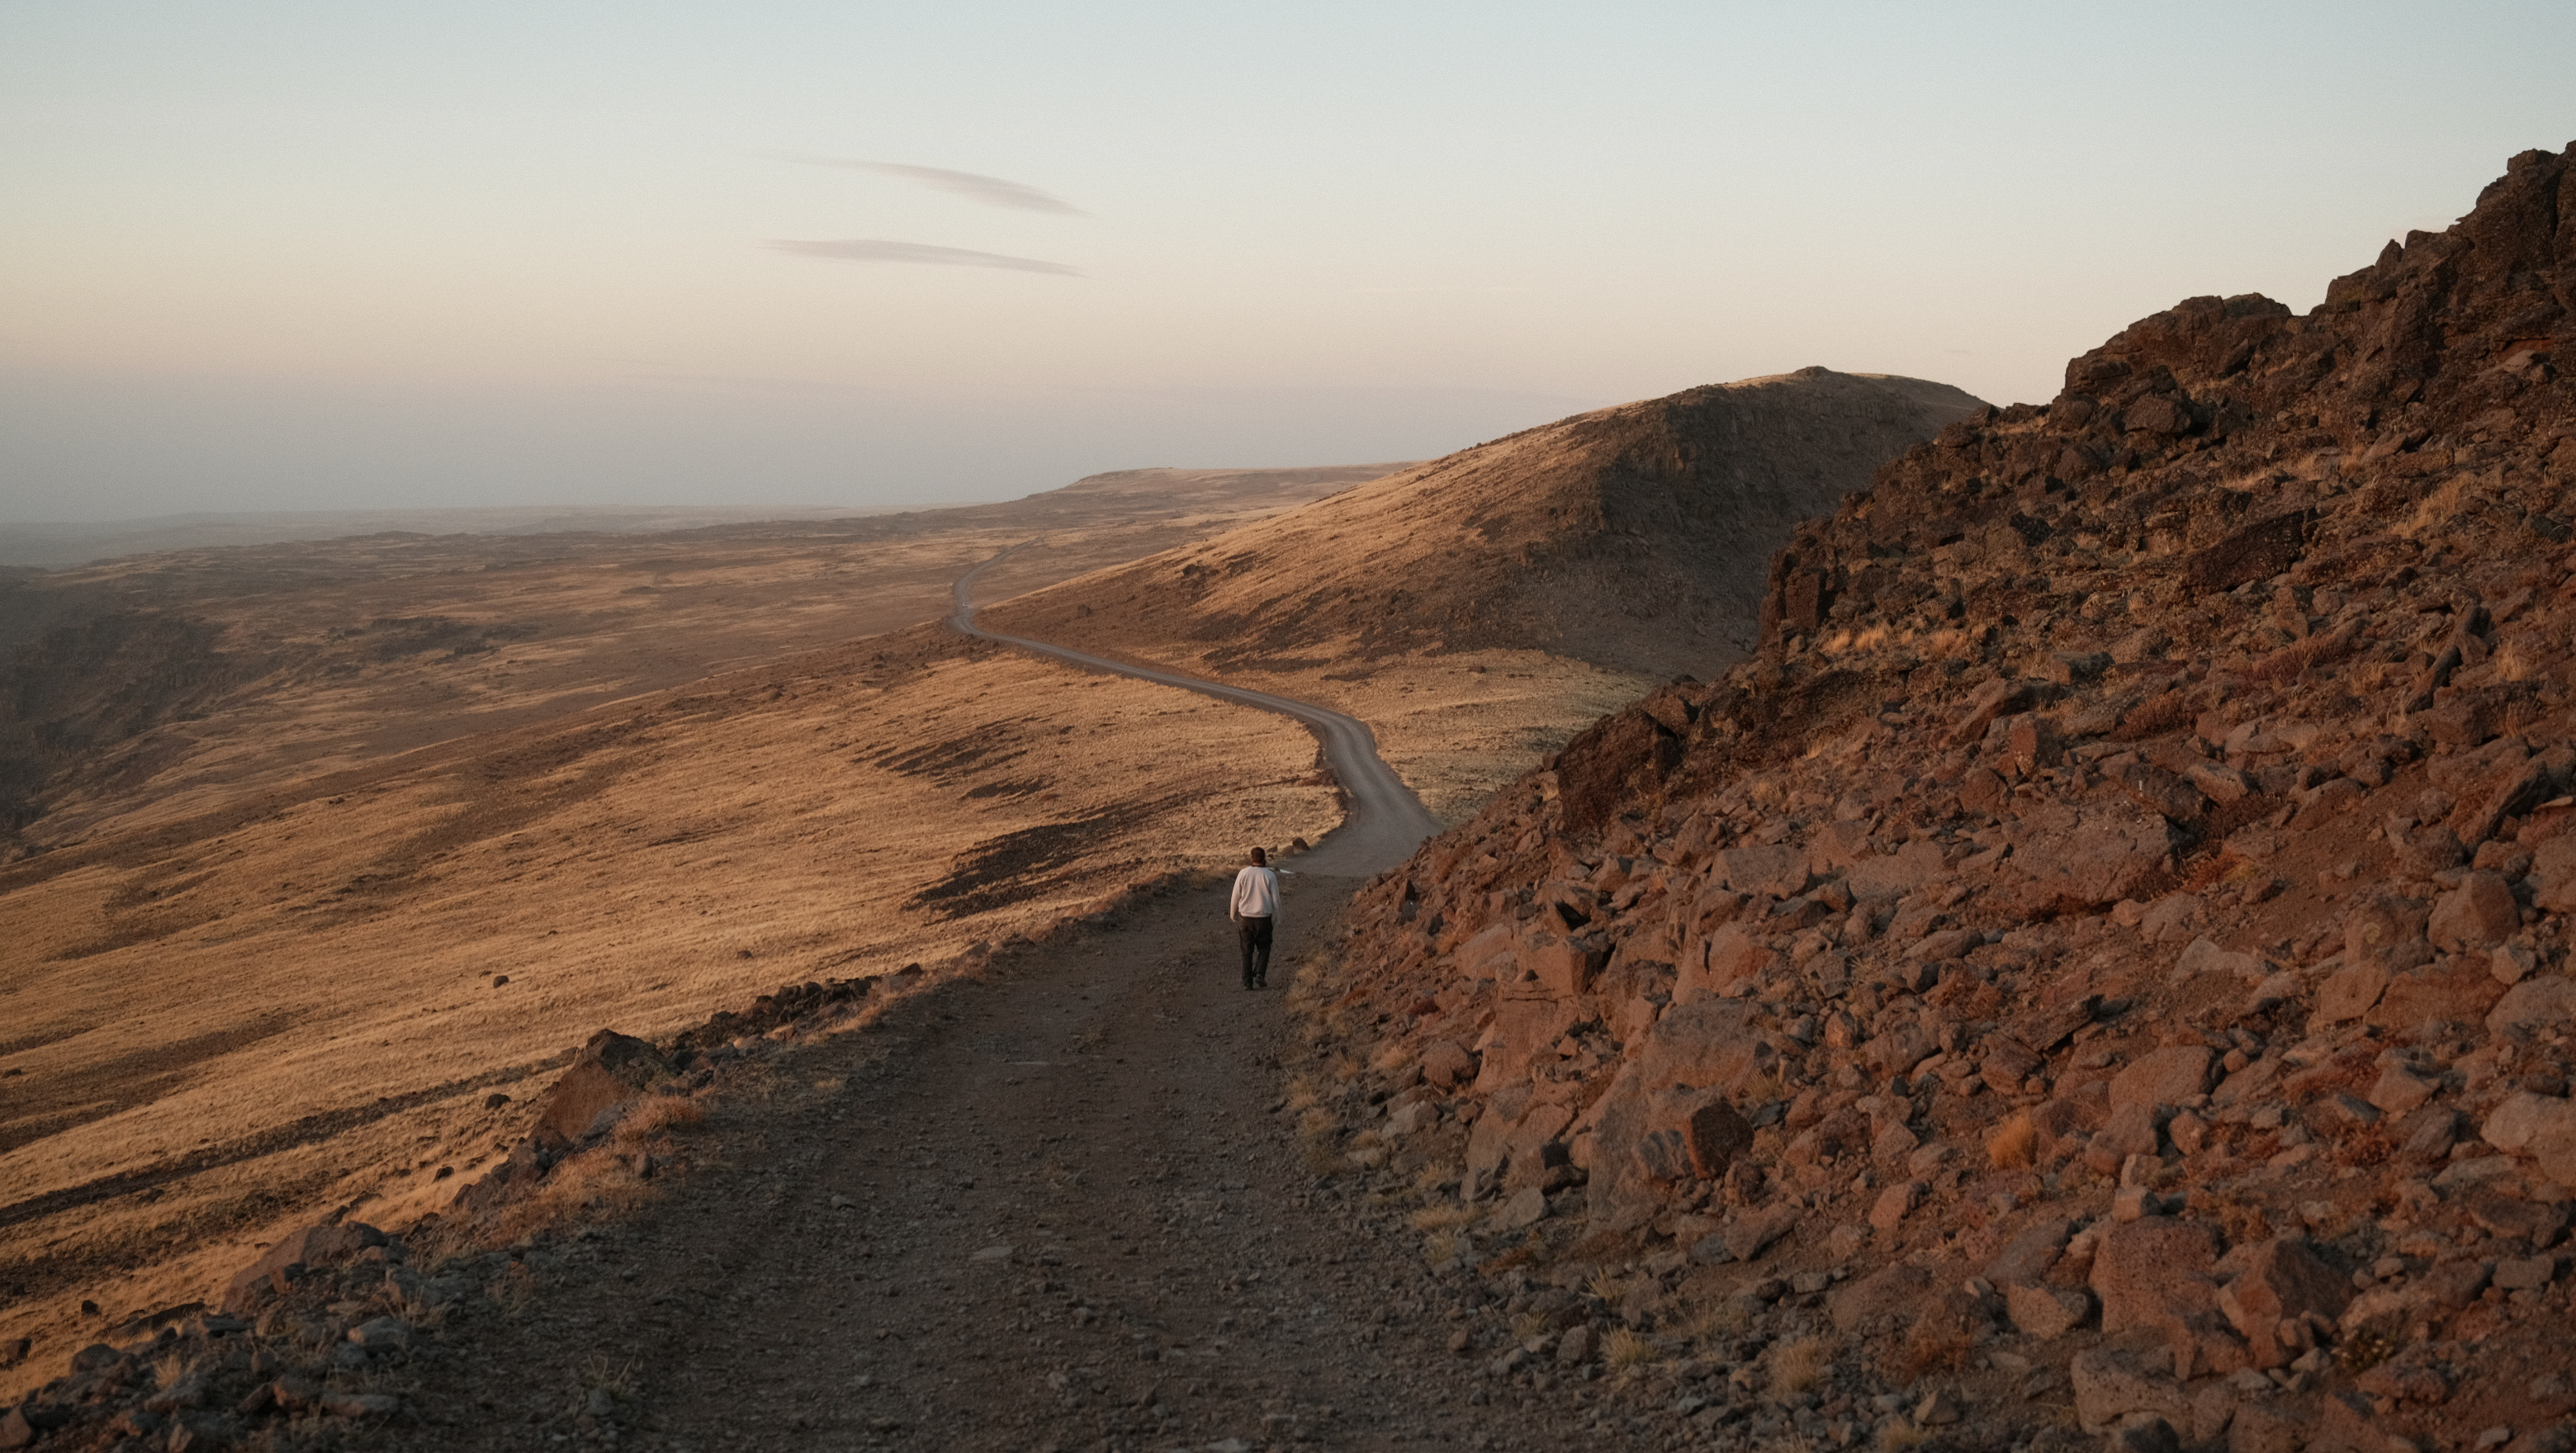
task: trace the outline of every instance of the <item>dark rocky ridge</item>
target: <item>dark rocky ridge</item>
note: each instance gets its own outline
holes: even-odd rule
[[[1612,717],[1365,894],[1320,1029],[1367,1045],[1373,1085],[1353,1153],[1388,1176],[1451,1179],[1469,1227],[1434,1230],[1431,1254],[1567,1328],[1620,1319],[1649,1341],[1628,1363],[1692,1408],[1719,1447],[1878,1436],[1982,1449],[2115,1433],[2125,1447],[2348,1448],[2576,1445],[2576,1397],[2556,1335],[2569,1313],[2564,1235],[2576,1198],[2569,914],[2576,912],[2575,394],[2559,370],[2576,338],[2576,152],[2521,154],[2456,227],[2393,244],[2304,318],[2262,297],[2188,299],[2072,362],[2054,402],[1983,411],[1883,467],[1872,489],[1799,532],[1771,569],[1759,654],[1715,683],[1681,682]]]

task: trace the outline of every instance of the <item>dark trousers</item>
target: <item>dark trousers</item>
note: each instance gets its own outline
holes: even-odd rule
[[[1273,920],[1269,917],[1246,917],[1237,921],[1242,954],[1243,980],[1246,987],[1265,982],[1273,940]]]

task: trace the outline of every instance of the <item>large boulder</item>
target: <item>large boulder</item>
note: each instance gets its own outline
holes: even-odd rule
[[[2302,1239],[2278,1237],[2257,1246],[2246,1269],[2218,1293],[2218,1305],[2249,1346],[2254,1366],[2264,1370],[2284,1364],[2300,1353],[2304,1340],[2284,1337],[2284,1322],[2296,1323],[2312,1316],[2331,1326],[2340,1318],[2353,1297],[2350,1279],[2317,1257]]]
[[[2102,1306],[2102,1328],[2107,1337],[2131,1331],[2153,1332],[2169,1351],[2176,1375],[2185,1378],[2204,1373],[2228,1374],[2248,1365],[2245,1351],[2225,1325],[2217,1299],[2217,1286],[2211,1271],[2215,1256],[2215,1232],[2200,1222],[2151,1217],[2114,1227],[2102,1236],[2094,1254],[2090,1283]]]
[[[2169,867],[2176,839],[2173,827],[2159,814],[2124,802],[2082,807],[2051,803],[2023,816],[2014,833],[2014,851],[2007,863],[2028,880],[2024,896],[2038,906],[2063,902],[2101,906],[2134,896],[2152,877]]]
[[[609,1130],[631,1105],[672,1073],[670,1065],[654,1047],[645,1041],[604,1029],[595,1034],[544,1098],[534,1136],[549,1148],[561,1151]]]
[[[2111,1082],[2110,1101],[2114,1111],[2134,1105],[2176,1107],[2206,1090],[2215,1052],[2204,1046],[2181,1045],[2159,1049],[2138,1058],[2120,1071]]]
[[[229,1282],[221,1310],[229,1316],[255,1310],[273,1295],[282,1292],[307,1270],[339,1266],[367,1248],[386,1244],[387,1238],[378,1228],[360,1223],[341,1224],[325,1221],[297,1230],[269,1247],[257,1261],[237,1273]]]
[[[2456,952],[2483,951],[2503,942],[2521,929],[2521,911],[2503,874],[2490,871],[2471,872],[2459,887],[2440,898],[2428,920],[2428,933],[2435,946]]]
[[[2562,1028],[2576,1023],[2576,978],[2551,976],[2525,979],[2509,988],[2489,1010],[2485,1022],[2489,1033],[2500,1036]]]
[[[2542,1173],[2563,1186],[2576,1187],[2576,1101],[2524,1091],[2512,1095],[2490,1113],[2482,1128],[2482,1137],[2497,1148],[2531,1159]]]

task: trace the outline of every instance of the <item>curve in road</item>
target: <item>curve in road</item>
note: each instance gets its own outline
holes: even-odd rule
[[[1441,830],[1419,798],[1379,756],[1372,731],[1361,720],[1307,702],[1105,658],[1042,641],[983,630],[976,625],[972,586],[978,576],[1022,547],[1015,546],[978,565],[954,582],[952,626],[962,633],[1016,647],[1087,668],[1181,689],[1294,718],[1318,737],[1328,763],[1345,790],[1348,806],[1345,822],[1296,861],[1300,871],[1360,877],[1372,875],[1403,862],[1421,842]]]

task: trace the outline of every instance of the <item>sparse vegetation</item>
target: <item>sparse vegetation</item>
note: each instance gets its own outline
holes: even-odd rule
[[[1832,1365],[1836,1350],[1832,1339],[1819,1335],[1811,1335],[1775,1347],[1768,1356],[1769,1387],[1775,1397],[1793,1396],[1812,1391],[1823,1382]]]
[[[1652,1339],[1632,1329],[1618,1328],[1610,1332],[1603,1340],[1603,1359],[1613,1370],[1625,1373],[1635,1373],[1660,1361],[1662,1356]]]
[[[1986,1146],[1989,1163],[1998,1170],[2027,1168],[2035,1164],[2038,1140],[2037,1130],[2028,1112],[2017,1112],[1998,1125],[1988,1138]]]

